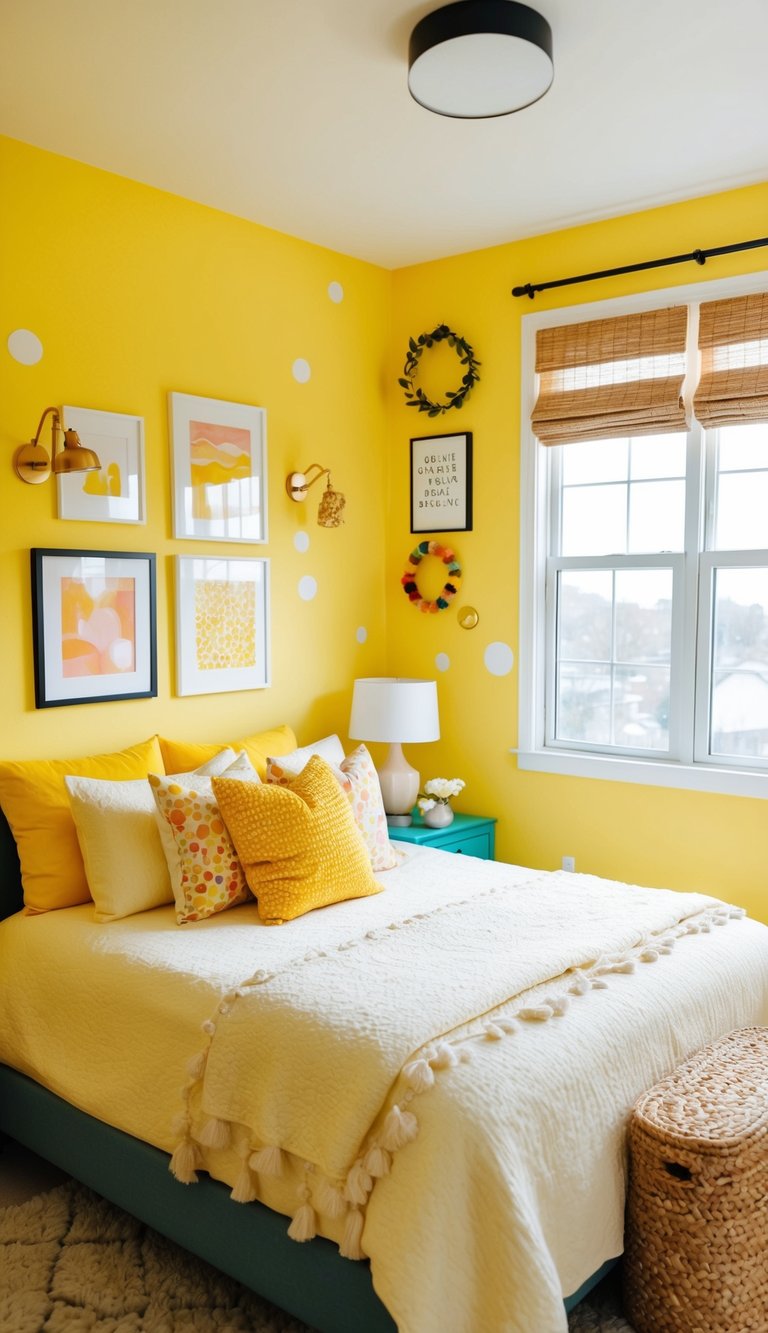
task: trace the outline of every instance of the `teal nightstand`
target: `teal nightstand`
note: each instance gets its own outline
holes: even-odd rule
[[[391,840],[429,846],[449,852],[493,860],[495,849],[495,819],[491,818],[456,813],[453,822],[445,828],[435,829],[426,826],[420,815],[414,815],[413,824],[406,827],[389,826],[389,836]]]

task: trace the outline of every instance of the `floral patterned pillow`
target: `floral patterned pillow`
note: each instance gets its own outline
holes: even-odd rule
[[[149,779],[160,815],[164,818],[173,836],[176,853],[173,864],[169,863],[178,924],[201,920],[246,900],[251,896],[242,868],[214,797],[210,777],[201,777],[192,782],[172,777],[151,774]],[[226,775],[240,780],[260,782],[259,777],[249,762],[243,763],[243,755],[226,770]]]

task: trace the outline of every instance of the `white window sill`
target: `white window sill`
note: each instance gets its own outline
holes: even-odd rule
[[[532,751],[510,750],[517,756],[518,768],[528,771],[548,772],[571,776],[666,787],[764,799],[768,799],[768,772],[760,772],[702,764],[692,765],[670,761],[609,756],[550,748]]]

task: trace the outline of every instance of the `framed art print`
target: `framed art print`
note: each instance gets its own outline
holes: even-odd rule
[[[146,522],[144,457],[144,425],[142,417],[66,406],[62,410],[62,418],[67,428],[76,430],[83,445],[96,453],[101,464],[101,471],[76,472],[57,475],[58,516],[62,519],[140,524]]]
[[[269,626],[269,561],[264,559],[188,556],[176,556],[177,694],[182,695],[201,694],[262,688],[270,685]]]
[[[173,481],[174,536],[178,538],[259,543],[267,541],[266,438],[266,412],[259,407],[172,392],[169,396]]]
[[[411,453],[411,533],[465,531],[472,531],[472,433],[458,433],[412,439],[410,443]]]
[[[157,696],[155,554],[35,548],[31,550],[35,684],[36,708]]]

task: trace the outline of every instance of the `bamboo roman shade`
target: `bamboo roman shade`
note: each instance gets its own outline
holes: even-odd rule
[[[702,364],[700,381],[694,396],[694,414],[704,426],[713,427],[739,423],[768,421],[768,292],[701,304],[699,342]]]
[[[540,376],[540,391],[532,415],[533,430],[542,444],[553,445],[621,436],[663,433],[688,429],[682,395],[688,308],[681,306],[544,329],[537,332],[536,369]]]

